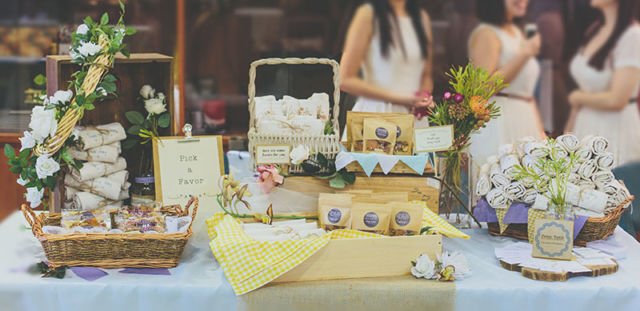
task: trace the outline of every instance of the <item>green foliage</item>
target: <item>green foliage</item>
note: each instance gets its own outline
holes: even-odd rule
[[[140,126],[143,125],[145,119],[143,115],[140,113],[136,111],[129,111],[125,113],[125,116],[127,119],[131,124]],[[136,130],[136,134],[137,136],[137,132]]]
[[[158,126],[162,128],[168,128],[170,124],[170,115],[167,113],[162,113],[158,118]]]
[[[39,74],[34,77],[33,81],[35,85],[42,86],[46,85],[46,77],[44,75],[40,74]]]

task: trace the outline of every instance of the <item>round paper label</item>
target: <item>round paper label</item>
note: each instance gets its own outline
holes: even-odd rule
[[[335,209],[331,209],[328,213],[328,218],[329,222],[334,223],[338,223],[340,220],[342,215],[341,210],[333,208]]]
[[[401,211],[396,214],[395,219],[396,224],[397,224],[400,226],[404,226],[408,225],[411,219],[410,214],[405,211]]]
[[[373,227],[377,226],[379,222],[379,218],[377,214],[373,212],[367,212],[364,216],[363,220],[365,225],[369,227]]]

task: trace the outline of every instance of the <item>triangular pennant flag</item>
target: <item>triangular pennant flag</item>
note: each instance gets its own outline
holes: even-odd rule
[[[349,152],[344,151],[340,151],[336,157],[335,162],[336,169],[337,171],[342,169],[355,160],[354,156]]]
[[[413,170],[420,175],[422,175],[428,159],[428,156],[425,154],[418,154],[420,155],[410,156],[400,156],[399,159]]]
[[[375,154],[368,154],[352,153],[356,160],[360,165],[367,176],[370,176],[378,163],[377,158]]]
[[[379,163],[382,170],[385,175],[389,173],[393,168],[399,160],[400,159],[396,156],[382,155],[378,155],[377,158]]]
[[[505,216],[508,210],[508,209],[507,209],[500,208],[496,209],[496,214],[497,216],[500,229],[500,234],[503,234],[506,229],[507,229],[508,225],[503,222]]]

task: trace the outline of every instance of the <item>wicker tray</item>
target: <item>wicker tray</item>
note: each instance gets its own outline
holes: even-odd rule
[[[631,196],[617,207],[609,212],[603,217],[589,217],[583,228],[574,240],[574,244],[580,246],[587,246],[585,243],[604,239],[613,234],[627,205],[633,201],[634,197]],[[507,236],[522,240],[528,240],[528,224],[509,224],[506,230],[501,235],[499,225],[496,221],[496,223],[488,223],[488,229],[490,234],[496,236]]]
[[[340,98],[339,75],[339,66],[337,62],[331,59],[315,58],[270,58],[255,61],[251,63],[249,74],[248,96],[250,120],[249,124],[250,128],[248,134],[249,143],[248,148],[252,155],[253,165],[255,169],[256,146],[261,145],[290,145],[292,148],[300,144],[308,146],[314,153],[319,152],[330,159],[334,159],[340,149],[340,133],[338,119],[340,111],[339,108]],[[333,94],[334,104],[331,119],[333,124],[334,134],[326,135],[308,135],[262,134],[257,132],[256,127],[255,102],[256,88],[255,84],[257,67],[265,65],[328,65],[332,67],[333,71],[333,80],[334,90]],[[305,173],[300,165],[289,165],[289,173],[294,174]]]
[[[54,267],[67,266],[86,266],[106,268],[169,268],[177,266],[185,246],[192,233],[192,227],[199,205],[198,201],[195,197],[189,201],[180,215],[185,216],[191,216],[192,221],[185,233],[159,234],[124,234],[78,233],[63,235],[45,234],[41,228],[45,225],[52,225],[60,222],[60,214],[41,213],[38,217],[29,206],[22,204],[21,209],[35,236],[41,243],[50,266]],[[193,204],[193,211],[189,215],[189,208]]]

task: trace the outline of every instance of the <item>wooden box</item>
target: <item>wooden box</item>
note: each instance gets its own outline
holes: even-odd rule
[[[407,236],[361,239],[331,240],[327,245],[301,264],[273,281],[275,283],[320,280],[394,276],[410,274],[411,263],[421,254],[425,254],[434,259],[442,250],[442,237],[438,235],[423,235],[419,236]]]

